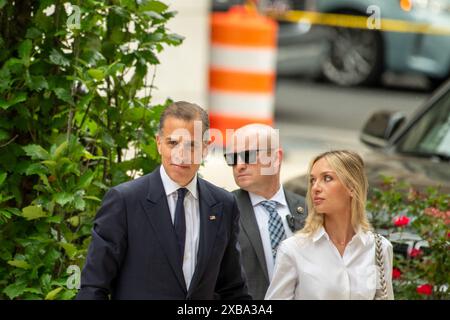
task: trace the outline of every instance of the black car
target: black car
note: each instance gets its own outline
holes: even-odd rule
[[[405,181],[418,190],[423,190],[430,186],[438,186],[442,193],[450,194],[450,80],[432,95],[425,105],[408,120],[401,113],[383,111],[375,113],[366,123],[360,136],[361,141],[374,149],[364,156],[366,171],[369,182],[369,190],[380,185],[383,180],[382,175]],[[415,234],[407,232],[390,234],[389,239],[394,243],[394,251],[405,255],[413,248],[422,248],[427,251],[428,243]],[[289,190],[302,195],[306,195],[308,179],[306,175],[302,175],[287,182],[283,185]]]
[[[442,193],[450,193],[450,80],[438,89],[424,105],[408,120],[401,113],[389,111],[379,111],[369,118],[360,135],[360,140],[369,146],[374,150],[364,156],[370,187],[375,187],[382,181],[381,175],[390,176],[399,180],[404,180],[417,189],[422,190],[429,186],[439,186]],[[307,188],[307,178],[304,174],[285,183],[287,189],[305,196]]]

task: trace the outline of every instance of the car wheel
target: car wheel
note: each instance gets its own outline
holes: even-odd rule
[[[322,63],[322,73],[325,79],[333,83],[344,86],[351,86],[373,84],[377,83],[380,79],[383,70],[383,59],[382,40],[379,32],[369,30],[342,28],[332,28],[332,34],[329,54]]]

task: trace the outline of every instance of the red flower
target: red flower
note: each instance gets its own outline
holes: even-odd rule
[[[392,278],[394,279],[398,279],[400,278],[402,273],[401,273],[400,269],[396,268],[393,268]]]
[[[410,254],[409,252],[410,257],[414,258],[419,256],[422,255],[423,251],[422,253],[422,250],[413,248],[412,250],[411,248]]]
[[[403,215],[403,216],[396,217],[394,220],[394,225],[397,227],[403,227],[409,224],[410,220],[408,217]]]
[[[417,293],[425,295],[431,295],[433,290],[433,289],[432,285],[428,284],[423,284],[425,285],[421,285],[416,288]]]
[[[448,238],[450,238],[450,232],[448,232],[447,235]]]

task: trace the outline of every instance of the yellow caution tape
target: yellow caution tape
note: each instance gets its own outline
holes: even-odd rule
[[[271,17],[279,20],[291,22],[301,22],[313,24],[347,28],[372,29],[389,32],[418,33],[438,35],[450,35],[450,25],[446,26],[439,26],[402,20],[386,19],[380,19],[379,22],[378,27],[371,26],[371,22],[376,22],[375,17],[359,16],[345,14],[323,13],[308,11],[288,11],[282,14],[273,12],[266,13]]]

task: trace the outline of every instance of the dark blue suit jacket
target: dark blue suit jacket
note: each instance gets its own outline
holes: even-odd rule
[[[232,194],[198,177],[200,213],[200,236],[196,268],[189,288],[186,287],[181,263],[177,257],[177,242],[158,166],[152,173],[110,189],[105,196],[95,219],[92,234],[92,239],[81,278],[81,287],[76,299],[154,299],[249,299],[245,275],[241,263],[240,250],[238,242],[239,222],[239,210]]]

